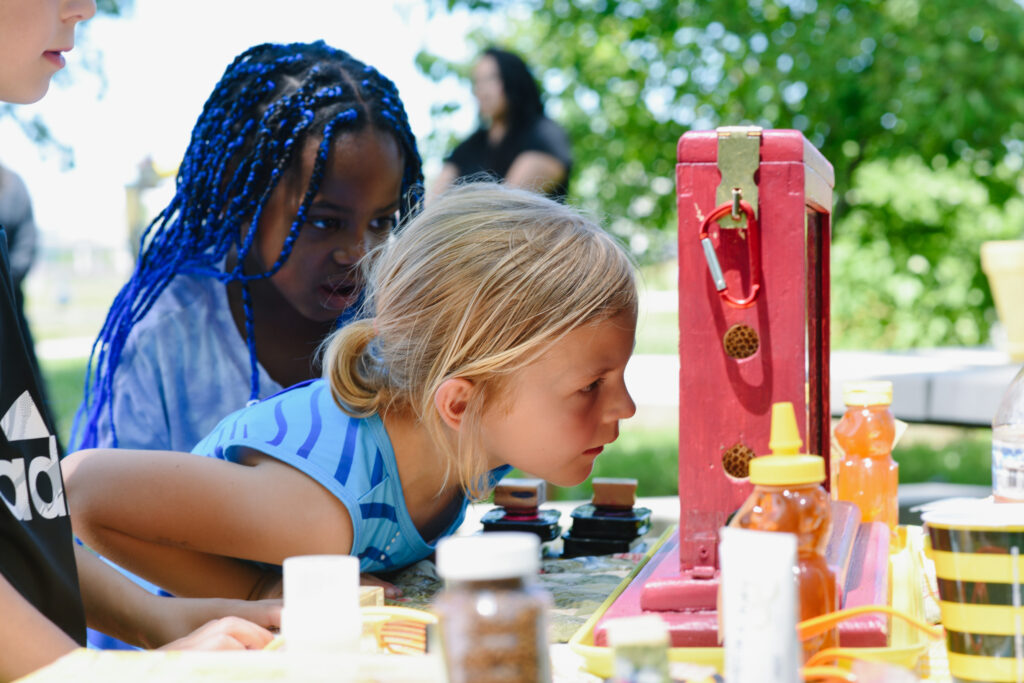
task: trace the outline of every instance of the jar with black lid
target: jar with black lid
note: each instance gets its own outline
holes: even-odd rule
[[[551,604],[550,594],[535,582],[540,560],[540,544],[537,535],[523,532],[489,532],[478,536],[444,538],[437,547],[437,569],[446,586],[434,602],[449,683],[520,683],[524,681],[551,682],[551,673],[547,627],[547,614]]]

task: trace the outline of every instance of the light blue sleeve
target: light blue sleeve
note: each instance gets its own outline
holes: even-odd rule
[[[195,281],[188,278],[175,281],[162,295],[158,303],[131,332],[114,376],[113,412],[119,447],[188,452],[226,416],[246,405],[250,395],[250,360],[245,342],[240,338],[228,311],[222,285],[214,281]],[[260,393],[265,396],[282,389],[260,366]],[[98,429],[101,445],[112,446],[109,419],[104,415]]]
[[[123,354],[114,379],[113,417],[118,439],[118,447],[145,450],[166,450],[172,447],[159,366],[156,359],[132,344]],[[113,435],[108,413],[105,409],[97,422],[97,447],[113,447]]]

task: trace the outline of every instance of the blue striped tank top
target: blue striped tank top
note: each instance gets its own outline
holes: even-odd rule
[[[326,382],[320,379],[300,383],[228,416],[193,449],[194,453],[236,462],[242,446],[264,453],[300,470],[328,489],[346,506],[353,522],[353,542],[351,554],[358,556],[362,572],[382,572],[407,566],[431,555],[439,538],[453,533],[464,519],[468,501],[464,496],[456,514],[437,539],[425,540],[416,529],[406,508],[393,449],[380,417],[354,418],[344,413],[337,405]],[[504,466],[490,472],[491,484],[495,483],[512,468]]]

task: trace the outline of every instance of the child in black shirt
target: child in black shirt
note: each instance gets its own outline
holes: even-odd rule
[[[260,648],[273,637],[264,627],[279,623],[279,605],[257,602],[158,598],[141,590],[86,549],[73,543],[54,429],[27,352],[23,328],[17,317],[5,235],[0,229],[0,500],[0,681],[21,677],[85,643],[85,625],[89,625],[145,647],[163,645],[173,649]],[[95,14],[95,0],[0,0],[0,102],[31,103],[43,97],[53,74],[65,64],[62,53],[73,49],[75,25]],[[263,625],[233,617],[209,621],[227,614],[243,615]]]

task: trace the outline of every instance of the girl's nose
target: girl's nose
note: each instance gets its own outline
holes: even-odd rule
[[[344,231],[340,233],[332,251],[332,256],[336,263],[343,265],[352,265],[364,256],[366,252],[366,230],[361,230]]]
[[[332,252],[332,256],[336,263],[343,265],[351,265],[360,260],[366,252],[362,240],[354,242],[347,242],[336,246]]]
[[[628,419],[636,414],[636,405],[623,381],[614,397],[610,412],[611,419],[616,420]]]

